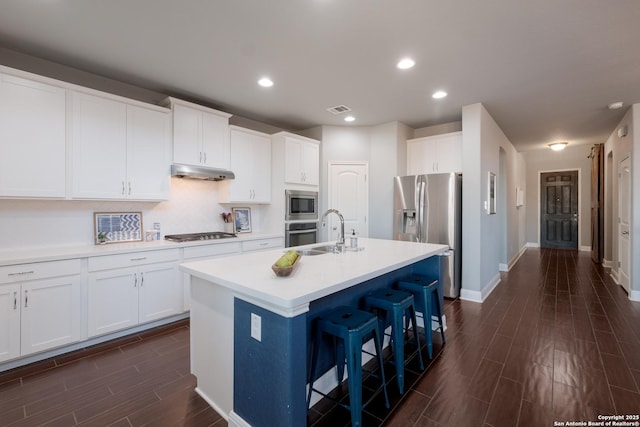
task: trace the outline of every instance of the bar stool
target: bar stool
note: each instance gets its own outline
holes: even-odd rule
[[[401,280],[396,284],[398,288],[412,293],[415,298],[416,304],[416,310],[422,314],[424,325],[424,332],[429,358],[432,359],[433,355],[432,332],[431,327],[432,311],[432,307],[435,307],[438,322],[443,344],[446,344],[440,302],[442,298],[441,290],[438,284],[438,280],[431,279],[425,276],[415,274],[405,279]]]
[[[404,348],[404,336],[403,317],[408,312],[407,323],[410,319],[413,324],[414,337],[418,355],[420,370],[424,369],[417,330],[416,314],[414,298],[411,293],[393,289],[378,289],[366,296],[364,300],[365,308],[374,311],[378,316],[380,325],[379,327],[383,334],[388,324],[392,327],[391,336],[391,341],[397,380],[399,390],[401,394],[404,392],[404,369],[405,365]]]
[[[314,391],[325,397],[331,397],[313,388],[313,383],[316,375],[317,361],[322,335],[326,334],[333,337],[338,377],[338,384],[342,383],[344,373],[345,355],[346,350],[346,362],[348,374],[349,400],[349,405],[337,402],[342,406],[351,411],[352,426],[362,426],[362,410],[373,398],[375,394],[366,402],[362,404],[362,346],[372,334],[380,368],[381,385],[384,393],[386,408],[390,407],[386,386],[381,348],[380,335],[378,328],[378,319],[374,314],[351,307],[342,306],[319,318],[316,325],[317,331],[313,346],[307,406],[309,408],[312,392]]]

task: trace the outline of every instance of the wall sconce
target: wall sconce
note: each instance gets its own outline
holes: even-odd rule
[[[568,144],[568,142],[555,142],[547,145],[553,150],[556,151],[560,151],[564,149]]]

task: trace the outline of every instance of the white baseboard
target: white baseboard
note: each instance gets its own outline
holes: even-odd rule
[[[509,270],[509,265],[507,264],[500,263],[498,267],[499,267],[499,271],[504,272],[508,272]]]
[[[508,264],[499,264],[499,271],[508,272],[517,262],[524,253],[528,247],[529,247],[527,242],[526,244],[522,246],[518,253],[514,255]]]
[[[540,247],[540,244],[536,242],[527,242],[525,246],[528,247],[533,247],[535,248]]]
[[[610,276],[615,283],[619,285],[620,285],[620,283],[618,277],[618,272],[612,268],[610,272]]]
[[[632,290],[629,294],[629,299],[632,301],[636,302],[640,302],[640,291]]]
[[[481,303],[486,299],[497,286],[501,282],[500,273],[498,273],[483,287],[482,291],[474,291],[466,289],[461,289],[460,299],[468,301],[476,302]]]
[[[590,252],[591,250],[591,246],[581,246],[580,249],[580,251]]]
[[[225,419],[225,420],[230,421],[230,414],[228,414],[221,409],[214,401],[209,398],[209,396],[204,393],[200,388],[196,386],[195,391],[200,397],[204,400],[221,416]],[[230,422],[229,425],[231,425]]]
[[[228,427],[250,427],[252,426],[248,423],[241,417],[236,413],[233,411],[231,411],[228,418]]]
[[[611,260],[603,259],[602,263],[603,267],[608,268],[612,268],[613,266],[613,261]]]

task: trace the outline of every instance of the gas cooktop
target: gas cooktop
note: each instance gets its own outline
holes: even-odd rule
[[[202,233],[177,234],[173,235],[165,235],[165,240],[173,241],[178,242],[201,241],[208,240],[213,240],[236,237],[236,235],[232,233],[220,232],[206,232]]]

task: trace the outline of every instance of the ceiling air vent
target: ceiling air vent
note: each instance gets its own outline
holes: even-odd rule
[[[350,111],[352,109],[344,105],[339,105],[337,106],[331,107],[326,110],[336,115],[339,114]]]

